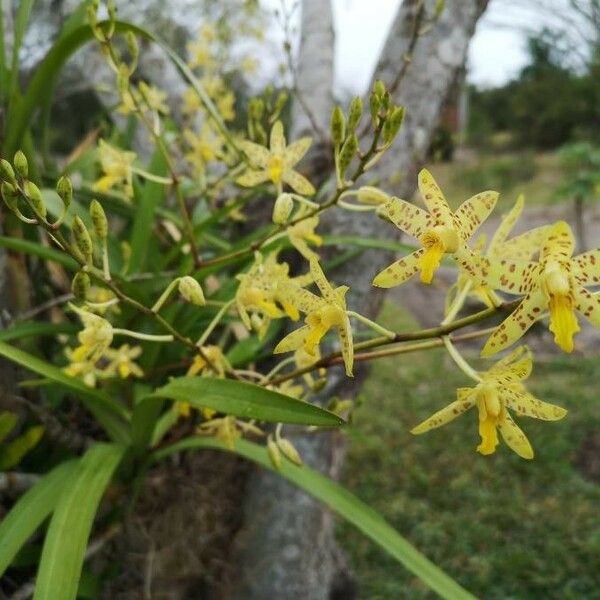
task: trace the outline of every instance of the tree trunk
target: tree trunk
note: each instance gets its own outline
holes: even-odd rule
[[[332,597],[349,598],[353,596],[351,587],[340,589],[348,577],[340,577],[340,555],[336,548],[331,515],[320,505],[276,475],[257,471],[247,485],[244,506],[244,525],[237,538],[234,559],[239,574],[231,597],[248,600],[270,598],[325,600]],[[402,4],[391,30],[374,75],[394,89],[394,101],[407,107],[407,117],[401,134],[395,145],[370,173],[378,177],[384,190],[410,198],[415,186],[415,174],[422,163],[448,91],[465,60],[468,44],[478,20],[488,0],[469,0],[450,2],[429,33],[417,37],[425,14],[431,14],[433,2],[409,0]],[[313,43],[316,38],[321,45],[329,28],[330,11],[317,0],[304,0],[304,13],[301,55],[313,67],[299,70],[298,88],[303,96],[303,105],[319,107],[321,120],[330,114],[331,53]],[[350,285],[349,307],[370,317],[377,315],[384,295],[370,284],[374,275],[394,258],[389,253],[369,250],[336,270],[333,276],[337,284]],[[308,465],[334,478],[339,474],[343,452],[340,433],[303,434],[298,430],[292,439]],[[334,234],[355,234],[366,237],[397,237],[399,232],[372,215],[335,210],[323,217],[323,228]],[[336,372],[325,396],[352,397],[359,391],[367,369],[357,364],[355,379],[350,380]],[[299,115],[293,129],[304,132],[307,122],[302,106],[293,113]],[[396,173],[403,175],[398,185],[392,185],[391,180]],[[310,78],[308,83],[302,80],[303,73]],[[403,61],[410,54],[410,62]]]

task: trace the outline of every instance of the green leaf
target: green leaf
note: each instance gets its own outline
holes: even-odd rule
[[[349,235],[325,235],[323,238],[323,245],[328,246],[355,246],[370,249],[379,249],[388,250],[396,252],[405,252],[410,253],[418,248],[413,245],[402,243],[392,240],[365,237]]]
[[[75,271],[79,268],[77,262],[64,252],[51,248],[45,246],[39,243],[23,239],[3,236],[0,236],[0,247],[4,247],[10,250],[34,256],[57,263],[72,271]]]
[[[34,0],[20,0],[19,6],[14,25],[11,76],[11,83],[10,85],[11,95],[17,90],[19,74],[19,54],[23,38],[29,21]],[[11,112],[9,108],[9,114]]]
[[[18,422],[18,417],[15,413],[4,411],[0,415],[0,443],[13,431],[16,426]]]
[[[5,446],[0,448],[0,470],[7,470],[12,468],[20,463],[22,459],[29,451],[35,447],[43,435],[44,431],[44,426],[33,426],[24,433],[13,440]]]
[[[148,399],[164,398],[189,403],[196,408],[209,408],[227,414],[261,421],[337,427],[345,423],[340,417],[315,405],[291,397],[250,383],[233,380],[207,377],[193,377],[186,376],[172,379],[168,384],[157,390]]]
[[[156,182],[146,181],[143,187],[142,192],[138,200],[130,239],[131,253],[128,268],[129,273],[139,272],[144,266],[148,245],[152,235],[156,208],[164,197],[166,189],[165,185]],[[167,164],[161,151],[157,147],[148,168],[149,172],[156,175],[163,176],[167,173]]]
[[[78,379],[69,376],[60,369],[37,357],[3,342],[0,342],[0,355],[75,392],[77,397],[82,403],[94,416],[114,440],[124,443],[129,442],[129,433],[124,421],[129,419],[129,413],[120,403],[104,392],[91,388]]]
[[[69,479],[77,468],[78,461],[73,460],[63,463],[48,473],[19,499],[0,523],[0,575],[1,577],[21,548],[46,518],[53,510]]]
[[[36,580],[34,600],[75,600],[82,569],[86,547],[98,506],[108,484],[124,453],[124,447],[114,444],[96,444],[90,448],[80,460],[77,470],[58,501],[48,529],[43,548]]]
[[[473,596],[416,549],[376,512],[339,484],[305,466],[297,466],[288,461],[283,461],[278,473],[328,506],[339,515],[351,523],[386,551],[443,598],[451,600],[475,600]],[[208,448],[230,451],[226,446],[214,438],[198,438],[185,439],[154,454],[154,459],[158,460],[175,452],[187,449]],[[266,448],[242,439],[235,442],[234,452],[270,470],[275,470],[269,458]]]
[[[68,334],[76,332],[78,329],[76,325],[69,322],[59,323],[55,323],[39,321],[24,322],[16,323],[7,329],[0,330],[0,340],[5,342],[30,337],[48,335],[53,336],[59,334]]]

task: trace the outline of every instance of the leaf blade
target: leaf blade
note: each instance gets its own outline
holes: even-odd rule
[[[87,543],[100,500],[115,470],[122,458],[125,450],[123,446],[99,443],[91,447],[79,461],[79,468],[73,477],[71,485],[61,495],[50,523],[42,551],[35,587],[34,600],[75,600]]]
[[[304,425],[331,426],[335,427],[344,424],[343,420],[338,416],[317,406],[250,383],[231,380],[206,377],[187,377],[173,378],[169,383],[155,391],[149,398],[166,398],[176,401],[185,401],[197,408],[209,408],[228,414],[270,422],[280,422]]]

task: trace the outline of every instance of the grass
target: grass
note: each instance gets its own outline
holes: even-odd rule
[[[478,442],[476,413],[469,412],[447,426],[417,437],[408,433],[411,427],[454,398],[455,388],[469,384],[442,350],[390,358],[376,363],[362,393],[350,436],[344,483],[362,499],[384,515],[412,543],[478,597],[492,599],[600,598],[600,485],[585,477],[576,466],[583,460],[593,467],[594,455],[600,455],[600,404],[594,384],[600,377],[600,361],[596,358],[558,358],[536,365],[528,388],[540,398],[569,408],[569,415],[560,422],[546,423],[524,418],[519,420],[537,453],[533,462],[521,459],[502,445],[493,456],[483,457],[474,451]],[[432,594],[414,577],[348,526],[340,525],[338,535],[358,579],[359,598],[371,600],[431,598]],[[382,322],[393,329],[412,325],[403,310],[388,304],[382,313]],[[582,447],[587,447],[588,456],[582,458]]]

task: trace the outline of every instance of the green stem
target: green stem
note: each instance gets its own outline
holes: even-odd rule
[[[234,303],[236,300],[232,300],[223,305],[222,307],[217,313],[205,330],[202,335],[198,340],[196,344],[199,346],[203,346],[208,338],[220,321],[224,315]]]
[[[469,377],[478,382],[483,381],[476,371],[468,364],[464,358],[453,345],[449,337],[450,336],[444,336],[442,339],[445,346],[448,352],[458,367]]]

